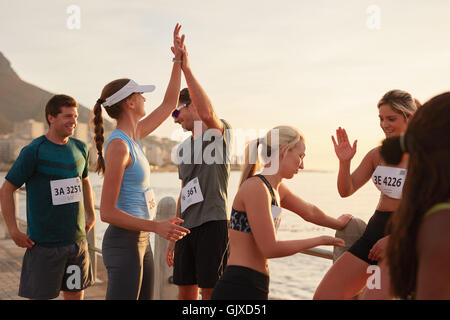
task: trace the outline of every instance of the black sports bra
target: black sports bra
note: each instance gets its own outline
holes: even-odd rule
[[[230,223],[229,228],[233,230],[249,233],[251,233],[251,229],[248,220],[246,212],[236,210],[232,208],[230,219]],[[278,228],[281,216],[280,215],[281,211],[277,201],[273,190],[270,184],[267,180],[263,175],[259,174],[255,176],[261,179],[268,188],[271,194],[272,198],[272,214],[276,228]],[[277,208],[279,209],[274,209],[274,207]]]

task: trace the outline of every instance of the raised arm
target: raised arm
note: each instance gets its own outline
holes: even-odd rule
[[[374,170],[373,163],[373,157],[375,152],[377,152],[378,148],[374,149],[367,154],[356,170],[352,174],[350,171],[351,161],[356,152],[357,140],[354,141],[353,146],[351,146],[345,129],[339,127],[336,131],[337,140],[332,136],[335,151],[339,161],[339,168],[337,184],[339,194],[343,197],[347,197],[351,195],[366,183],[369,179]]]
[[[281,203],[282,207],[297,214],[306,221],[322,226],[334,229],[339,230],[343,229],[352,218],[352,215],[348,214],[342,215],[337,219],[327,215],[320,209],[316,206],[312,204],[305,201],[298,196],[293,193],[287,186],[281,183],[279,187],[279,191]]]
[[[187,51],[184,45],[183,50],[184,54],[183,59],[182,69],[187,83],[189,92],[192,102],[196,107],[198,113],[201,119],[208,128],[214,128],[220,130],[223,135],[224,128],[223,124],[218,117],[215,112],[211,102],[208,96],[194,75],[191,68]]]
[[[138,139],[142,139],[148,135],[161,125],[171,114],[177,106],[180,88],[181,76],[181,61],[183,54],[182,49],[184,41],[184,35],[181,37],[178,36],[182,25],[177,24],[174,30],[174,43],[172,50],[175,56],[170,79],[162,104],[146,117],[138,123],[137,132]]]

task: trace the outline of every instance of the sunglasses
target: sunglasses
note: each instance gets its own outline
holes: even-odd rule
[[[180,112],[181,109],[185,107],[188,107],[190,105],[191,101],[190,101],[186,102],[186,103],[179,106],[172,112],[172,117],[175,119],[179,116]]]

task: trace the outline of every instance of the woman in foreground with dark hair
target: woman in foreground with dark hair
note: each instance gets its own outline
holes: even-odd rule
[[[392,219],[391,237],[387,249],[387,256],[391,273],[391,288],[394,295],[404,299],[450,299],[450,144],[450,91],[437,96],[428,101],[416,113],[410,122],[407,130],[404,135],[387,139],[383,143],[381,153],[386,162],[393,164],[399,163],[405,154],[409,155],[408,172],[403,191],[403,196],[400,204]]]

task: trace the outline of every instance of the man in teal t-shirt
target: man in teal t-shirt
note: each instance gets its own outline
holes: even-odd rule
[[[9,233],[16,244],[27,249],[24,257],[19,292],[20,296],[32,299],[55,299],[63,290],[65,299],[83,299],[84,289],[94,283],[85,236],[95,223],[95,213],[93,205],[93,194],[88,177],[89,151],[85,143],[72,137],[77,121],[77,102],[67,95],[54,95],[46,105],[46,119],[49,125],[47,134],[35,139],[23,149],[6,176],[0,193],[2,211]],[[22,233],[17,227],[13,192],[24,184],[26,185],[27,197],[27,234]]]

